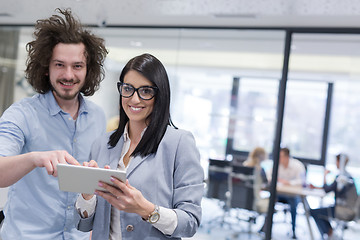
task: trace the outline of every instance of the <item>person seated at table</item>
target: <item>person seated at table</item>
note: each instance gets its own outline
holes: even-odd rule
[[[290,157],[290,150],[287,148],[280,148],[279,158],[278,179],[278,184],[280,184],[297,187],[302,187],[305,182],[305,168],[303,163],[296,159]],[[277,199],[278,202],[285,203],[290,205],[290,209],[292,224],[292,238],[296,240],[295,226],[296,228],[296,222],[297,206],[300,201],[300,196],[293,196],[282,194],[278,194]]]
[[[267,212],[268,204],[268,198],[261,198],[260,193],[261,189],[268,184],[267,177],[265,171],[261,166],[261,162],[267,158],[267,154],[264,148],[260,147],[255,147],[249,154],[249,158],[245,161],[244,161],[243,165],[247,167],[254,167],[255,180],[254,183],[255,210],[260,213],[264,213]]]
[[[350,189],[354,189],[356,197],[356,190],[352,176],[345,170],[345,167],[349,161],[349,157],[345,154],[338,154],[336,157],[336,166],[340,171],[339,173],[331,184],[327,184],[326,179],[327,174],[331,171],[325,169],[324,175],[324,179],[323,188],[326,193],[333,192],[335,193],[335,204],[331,206],[314,209],[310,209],[310,213],[316,223],[320,233],[323,238],[327,238],[325,237],[332,238],[333,230],[329,221],[329,217],[335,218],[335,206],[344,203],[347,205],[349,194]],[[319,188],[312,185],[309,186],[312,188]]]

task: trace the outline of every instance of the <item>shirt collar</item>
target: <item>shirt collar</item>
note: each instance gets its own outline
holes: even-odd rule
[[[124,130],[123,137],[124,135],[124,141],[128,141],[129,139],[128,127],[128,123],[126,123]]]
[[[44,94],[45,101],[48,103],[49,111],[51,115],[55,115],[59,113],[59,112],[63,112],[63,111],[59,106],[51,90]],[[88,113],[88,108],[85,101],[83,96],[80,93],[78,97],[79,99],[79,105],[80,103],[79,112],[78,116],[79,115],[83,113]]]
[[[128,130],[128,123],[129,125],[128,121],[125,126],[123,136],[124,136],[124,140],[125,142],[129,140],[130,140]],[[146,126],[141,133],[141,137],[143,137],[143,135],[145,132],[147,128]]]

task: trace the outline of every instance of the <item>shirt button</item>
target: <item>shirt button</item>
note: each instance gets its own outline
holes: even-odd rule
[[[133,225],[127,225],[126,228],[127,231],[130,232],[134,230],[134,229]]]
[[[73,119],[70,117],[67,119],[71,121]]]

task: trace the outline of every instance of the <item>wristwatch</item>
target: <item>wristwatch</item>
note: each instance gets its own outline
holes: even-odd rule
[[[147,221],[152,224],[156,223],[160,218],[159,207],[158,205],[155,205],[155,207],[154,211],[150,214],[148,218],[146,219],[143,218],[143,220]]]

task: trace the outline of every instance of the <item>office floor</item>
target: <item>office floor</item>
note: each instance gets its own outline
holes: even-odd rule
[[[255,224],[252,224],[250,234],[249,231],[249,223],[244,221],[237,221],[236,218],[237,213],[234,209],[230,214],[232,217],[225,218],[226,222],[223,226],[217,223],[206,224],[214,218],[221,219],[222,210],[220,205],[216,200],[212,199],[203,198],[202,204],[203,210],[203,216],[202,225],[193,238],[183,238],[189,240],[244,240],[248,239],[257,240],[265,239],[258,232],[262,225],[264,220],[264,216],[259,216]],[[291,218],[289,213],[285,216],[283,212],[277,212],[273,217],[272,239],[277,240],[284,240],[291,239]],[[301,203],[300,203],[298,207],[297,224],[296,233],[299,240],[309,240],[311,239],[305,215]],[[348,240],[359,239],[360,233],[360,223],[350,222],[348,228],[344,233],[344,240]],[[312,218],[311,221],[312,229],[315,240],[321,239],[315,223]],[[240,216],[245,217],[246,213],[247,212],[239,210]]]
[[[227,214],[223,225],[220,224],[223,212],[219,202],[213,199],[203,198],[202,204],[203,212],[203,217],[201,226],[193,238],[183,238],[183,240],[259,240],[263,239],[263,235],[259,235],[258,231],[262,225],[264,220],[264,216],[259,216],[256,221],[256,223],[249,225],[249,223],[242,220],[238,220],[237,218],[245,218],[249,215],[246,211],[238,210],[232,210]],[[281,212],[277,212],[274,216],[274,221],[272,231],[272,239],[277,240],[285,240],[290,239],[291,225],[291,221],[289,212],[286,216]],[[298,209],[296,235],[297,233],[298,240],[311,240],[304,212],[300,203]],[[348,229],[344,233],[344,240],[350,240],[359,239],[360,233],[360,223],[351,222],[348,226]],[[321,239],[316,227],[315,222],[311,219],[312,228],[314,233],[314,239],[319,240]],[[249,233],[249,226],[251,227]]]

